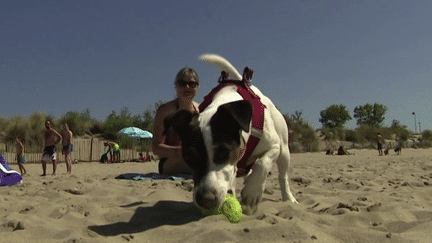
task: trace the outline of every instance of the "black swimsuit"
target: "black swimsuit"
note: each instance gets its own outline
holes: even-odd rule
[[[165,144],[173,146],[175,146],[179,144],[179,138],[177,133],[168,131],[166,138]],[[165,156],[164,158],[160,158],[158,166],[159,174],[163,174],[163,168],[164,164],[167,160],[167,158]],[[178,112],[179,109],[179,104],[177,99],[176,108]],[[193,106],[194,108],[196,113],[200,113],[199,112],[193,104]]]

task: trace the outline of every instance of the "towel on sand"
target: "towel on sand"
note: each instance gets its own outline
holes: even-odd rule
[[[192,175],[187,175],[183,174],[174,176],[164,175],[157,173],[125,173],[115,177],[115,179],[121,179],[138,181],[143,180],[172,180],[176,181],[181,180],[190,180],[192,179]]]

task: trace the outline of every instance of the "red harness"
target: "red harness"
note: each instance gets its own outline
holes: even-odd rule
[[[227,86],[236,86],[237,92],[241,95],[243,99],[251,102],[253,106],[252,127],[254,129],[261,131],[263,130],[264,120],[264,110],[266,107],[260,100],[260,99],[251,89],[246,79],[244,77],[242,81],[234,80],[227,80],[223,78],[224,74],[222,74],[222,82],[212,90],[209,94],[204,97],[204,101],[200,104],[199,109],[200,113],[201,112],[206,109],[209,104],[213,101],[214,96],[218,91]],[[237,165],[238,169],[237,173],[237,177],[241,177],[246,176],[252,167],[253,163],[248,165],[246,163],[249,158],[259,142],[260,138],[255,136],[251,134],[247,142],[246,146],[246,150],[243,156]]]

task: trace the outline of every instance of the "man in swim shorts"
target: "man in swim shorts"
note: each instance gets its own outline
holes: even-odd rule
[[[65,160],[67,168],[67,173],[70,174],[71,174],[71,167],[72,163],[71,156],[71,152],[73,151],[73,147],[72,142],[73,134],[70,130],[69,128],[69,124],[65,122],[63,128],[63,134],[62,132],[63,138],[62,143],[63,147],[62,152],[65,156]]]
[[[45,146],[42,157],[41,162],[42,162],[43,174],[40,176],[46,176],[46,165],[48,161],[52,161],[53,165],[53,175],[55,175],[57,165],[56,158],[55,145],[61,141],[62,137],[56,130],[52,129],[52,127],[51,123],[48,119],[45,123],[45,126],[46,130],[44,134]]]

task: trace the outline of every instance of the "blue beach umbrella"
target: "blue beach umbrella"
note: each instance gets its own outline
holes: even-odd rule
[[[136,127],[128,127],[121,129],[118,133],[117,131],[117,135],[121,136],[125,136],[139,140],[141,144],[141,139],[151,139],[153,136],[153,134],[149,132]],[[142,145],[141,147],[141,153],[142,151]]]
[[[118,133],[117,131],[117,135],[122,136],[127,136],[131,138],[141,139],[145,139],[152,138],[153,136],[153,134],[149,132],[136,127],[128,127],[121,129]]]

